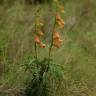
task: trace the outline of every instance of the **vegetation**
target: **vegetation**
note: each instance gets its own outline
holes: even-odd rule
[[[38,4],[36,5],[26,4],[24,0],[15,0],[13,3],[13,0],[7,0],[11,2],[10,3],[5,0],[4,1],[0,0],[0,96],[25,96],[23,95],[32,96],[96,96],[96,49],[96,34],[95,30],[96,30],[95,26],[96,16],[96,0],[60,0],[60,4],[64,5],[64,14],[60,14],[61,10],[57,10],[56,3],[52,3],[50,0],[50,4],[44,3]],[[58,32],[60,41],[58,47],[55,43],[53,36],[54,38]],[[64,18],[65,23],[59,23],[62,21],[61,17]],[[57,21],[57,17],[59,17],[60,21]],[[59,16],[56,15],[57,12],[59,12]],[[38,25],[38,17],[40,21]],[[63,37],[63,45],[61,43]],[[35,51],[33,50],[35,45]],[[37,29],[38,31],[40,33],[37,33]],[[50,33],[55,32],[52,34]]]

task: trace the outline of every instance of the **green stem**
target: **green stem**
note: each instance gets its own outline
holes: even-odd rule
[[[38,15],[40,8],[38,8],[35,14],[36,19],[35,18],[35,34],[37,31],[37,27],[36,22],[37,24],[36,20],[38,16]],[[34,45],[35,53],[35,57],[37,60],[38,56],[37,45],[35,41]]]
[[[36,60],[38,57],[37,46],[36,42],[34,43],[35,55]],[[37,30],[36,20],[35,18],[35,34]],[[37,19],[37,15],[35,13],[35,15]]]
[[[35,58],[37,59],[38,58],[37,47],[36,41],[34,45],[35,51]]]
[[[54,30],[56,22],[56,17],[55,20],[54,26],[52,32],[51,44],[49,48],[49,59],[50,59],[52,51],[53,45],[53,40]]]
[[[57,7],[57,2],[56,5],[56,10],[55,17],[54,24],[52,32],[51,44],[49,48],[49,59],[50,61],[52,51],[53,45],[53,39],[54,31],[56,24],[56,20],[57,10],[58,12]]]

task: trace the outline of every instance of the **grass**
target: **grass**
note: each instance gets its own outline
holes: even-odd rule
[[[95,24],[96,18],[96,6],[96,1],[94,0],[73,0],[75,1],[69,0],[65,0],[65,4],[64,2],[66,12],[64,16],[66,24],[64,30],[62,30],[62,35],[64,38],[64,43],[62,47],[62,48],[54,50],[53,55],[54,60],[63,66],[64,73],[64,78],[63,82],[54,81],[50,81],[52,88],[49,95],[50,96],[96,96],[96,91],[95,93],[96,87],[96,36],[96,31],[95,33],[96,27],[96,22]],[[26,73],[22,67],[23,62],[26,61],[26,60],[28,56],[32,57],[34,53],[33,49],[32,40],[32,33],[34,18],[34,13],[36,9],[40,6],[42,6],[42,10],[41,13],[45,16],[49,16],[47,15],[52,13],[48,12],[52,9],[49,9],[48,5],[28,6],[24,5],[19,2],[15,2],[14,6],[8,7],[10,6],[0,6],[0,89],[3,85],[3,89],[5,90],[9,88],[21,88],[25,86],[24,84],[30,73]],[[46,52],[45,54],[46,48],[44,52],[43,49],[39,55],[42,56],[47,54]],[[48,28],[46,25],[44,31],[45,29],[48,33]],[[51,19],[51,14],[50,16]]]

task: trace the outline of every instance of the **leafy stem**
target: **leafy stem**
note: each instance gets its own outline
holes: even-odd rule
[[[49,61],[50,61],[52,50],[53,47],[53,43],[54,39],[53,41],[54,30],[56,26],[56,16],[58,11],[57,8],[57,2],[56,4],[56,10],[55,15],[53,28],[51,36],[51,43],[49,47]]]

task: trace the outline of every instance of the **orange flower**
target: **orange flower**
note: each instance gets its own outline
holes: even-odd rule
[[[41,42],[40,39],[36,34],[34,37],[34,41],[38,44],[42,43]]]
[[[57,25],[58,24],[60,28],[64,28],[65,23],[62,21],[57,21]]]
[[[44,32],[43,34],[42,30],[38,30],[38,34],[43,37],[44,37]]]
[[[54,41],[54,46],[58,48],[60,48],[61,45],[63,40],[59,39]]]
[[[59,48],[60,47],[63,40],[62,40],[60,35],[59,32],[55,32],[53,38],[53,43],[55,47]]]
[[[65,24],[62,18],[58,15],[56,17],[56,21],[60,28],[63,28]]]
[[[60,48],[61,44],[61,42],[60,44],[57,40],[57,43],[55,40],[54,45],[55,47]]]
[[[59,33],[60,32],[54,32],[53,37],[53,39],[59,39],[61,37]]]
[[[59,43],[60,44],[64,41],[60,38],[58,39],[54,39],[54,43]]]
[[[61,19],[60,15],[57,15],[56,18],[57,21],[61,21]]]
[[[57,40],[61,43],[64,41],[61,39]]]
[[[41,43],[40,42],[40,47],[43,48],[47,47],[46,46],[45,44]]]

